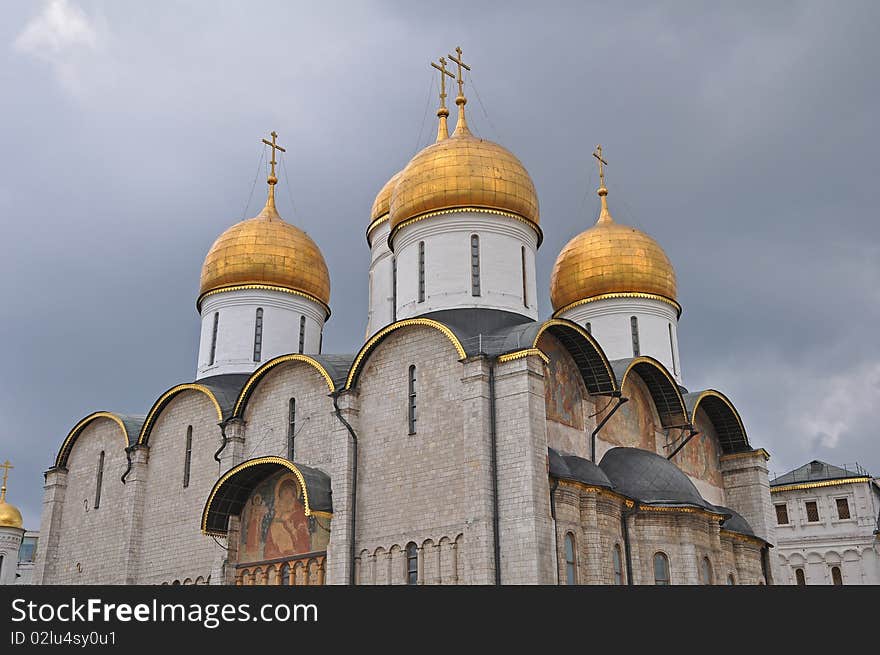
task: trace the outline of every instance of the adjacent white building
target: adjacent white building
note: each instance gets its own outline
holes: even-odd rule
[[[770,484],[776,518],[777,555],[780,565],[780,584],[823,585],[880,584],[880,483],[859,465],[840,467],[816,460],[773,479]]]

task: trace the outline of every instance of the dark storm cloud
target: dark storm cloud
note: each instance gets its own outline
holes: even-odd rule
[[[321,247],[331,270],[333,315],[325,331],[325,349],[346,352],[359,347],[365,328],[368,253],[363,235],[374,194],[434,134],[435,89],[429,62],[460,44],[474,71],[467,89],[469,121],[480,135],[501,142],[520,157],[536,181],[546,239],[538,258],[542,316],[550,313],[547,290],[552,262],[566,241],[593,222],[596,204],[592,148],[600,141],[606,149],[612,214],[658,238],[677,268],[683,314],[680,333],[685,382],[691,389],[713,387],[729,393],[744,416],[753,444],[771,450],[773,471],[782,472],[816,456],[839,464],[857,460],[877,473],[876,408],[880,399],[880,353],[874,328],[880,318],[876,107],[880,94],[874,65],[880,54],[873,32],[880,16],[877,3],[642,4],[531,3],[350,3],[149,3],[6,3],[0,23],[2,104],[0,186],[3,373],[0,383],[1,455],[14,461],[9,498],[22,507],[28,527],[38,526],[42,473],[73,423],[100,408],[143,413],[163,389],[194,376],[198,326],[194,305],[202,259],[216,236],[231,223],[256,213],[265,193],[262,172],[251,197],[263,135],[275,128],[288,151],[278,199],[282,214],[308,231]]]

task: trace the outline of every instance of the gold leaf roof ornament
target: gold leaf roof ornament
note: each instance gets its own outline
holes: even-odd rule
[[[20,511],[14,506],[6,502],[6,498],[8,475],[9,470],[14,468],[7,459],[0,467],[4,469],[2,486],[0,486],[0,528],[4,527],[22,529],[23,527],[23,520]]]
[[[254,285],[283,288],[310,297],[326,307],[330,297],[330,280],[326,263],[316,243],[301,229],[284,221],[276,210],[274,189],[278,181],[275,172],[277,150],[286,151],[276,143],[277,133],[271,132],[272,141],[262,140],[272,148],[271,173],[267,179],[268,193],[266,204],[257,216],[240,222],[229,228],[217,238],[206,256],[202,269],[198,307],[206,294],[227,288]]]
[[[675,271],[665,252],[655,240],[640,230],[614,222],[608,207],[604,167],[607,163],[603,157],[600,145],[593,156],[598,160],[600,175],[600,186],[597,192],[601,200],[601,209],[596,224],[571,239],[562,250],[555,263],[551,277],[551,301],[556,315],[573,306],[613,294],[646,296],[669,302],[681,311],[676,299],[677,291]]]
[[[458,120],[453,134],[449,137],[446,122],[448,111],[445,107],[445,76],[453,76],[445,69],[445,61],[433,66],[441,71],[441,107],[438,111],[438,140],[417,153],[401,173],[391,193],[389,212],[392,235],[403,224],[432,213],[456,209],[467,210],[489,209],[496,215],[512,215],[534,226],[540,237],[538,201],[533,182],[525,168],[517,157],[500,145],[474,136],[470,131],[466,122],[463,71],[471,68],[463,62],[461,48],[456,48],[457,55],[448,55],[458,68],[456,79],[459,89],[455,102],[458,107]]]

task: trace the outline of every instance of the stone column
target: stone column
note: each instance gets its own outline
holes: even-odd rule
[[[220,462],[218,478],[226,472],[239,464],[245,460],[246,422],[242,419],[238,418],[234,418],[227,421],[225,427],[225,434],[227,441],[226,446],[220,454]]]
[[[37,545],[33,578],[35,585],[53,584],[54,579],[58,545],[61,537],[60,532],[62,513],[67,485],[68,469],[60,468],[52,468],[45,472],[44,494],[40,525],[40,538]]]
[[[553,530],[550,507],[543,362],[537,355],[530,355],[496,365],[496,400],[497,456],[502,584],[556,584],[553,543]]]
[[[464,546],[456,552],[457,568],[450,555],[450,570],[444,573],[447,583],[456,577],[456,571],[462,571],[462,578],[456,580],[455,584],[494,584],[494,544],[492,514],[492,490],[489,415],[489,363],[484,357],[475,357],[463,362],[461,401],[461,413],[463,418],[464,444],[464,466],[467,473],[465,501],[467,505],[463,542]]]
[[[349,585],[352,568],[355,564],[351,557],[351,519],[355,446],[351,435],[343,422],[334,416],[334,429],[325,437],[331,441],[331,456],[332,464],[325,470],[331,478],[333,513],[325,569],[325,582],[329,585]],[[337,400],[340,414],[351,427],[357,436],[361,435],[360,429],[358,396],[356,391],[347,391],[340,394]],[[359,483],[357,491],[357,506],[362,508],[370,500],[363,497],[363,485]],[[360,549],[355,547],[355,557],[359,556]],[[356,521],[361,518],[356,514]],[[330,411],[335,411],[331,405]]]
[[[769,455],[763,448],[750,451],[725,455],[720,458],[722,476],[727,506],[741,514],[751,526],[755,534],[771,544],[776,545],[775,530],[775,517],[771,500],[767,466]],[[766,582],[773,585],[773,579],[778,576],[779,563],[771,548],[770,563],[770,579]]]
[[[123,559],[125,585],[137,584],[139,580],[140,567],[142,548],[142,534],[144,505],[146,501],[145,494],[147,479],[147,466],[149,455],[149,445],[136,444],[128,449],[131,463],[131,468],[125,479],[124,493],[125,499],[125,515],[122,538],[122,546],[125,550]]]
[[[596,585],[604,583],[602,570],[605,563],[601,546],[601,540],[598,522],[598,511],[597,494],[595,490],[588,490],[580,497],[580,520],[582,544],[578,547],[583,556],[583,561],[580,567],[583,576],[581,582],[583,584]]]

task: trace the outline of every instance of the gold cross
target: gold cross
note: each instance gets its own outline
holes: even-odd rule
[[[445,108],[445,100],[447,96],[445,84],[445,77],[448,76],[455,79],[454,75],[446,69],[446,60],[443,56],[439,58],[440,66],[432,61],[430,65],[441,72],[441,91],[440,95],[441,101],[441,107]]]
[[[286,152],[286,149],[276,144],[277,133],[274,130],[271,134],[272,140],[271,142],[262,138],[262,142],[272,148],[271,169],[270,184],[274,184],[277,180],[275,172],[275,167],[277,162],[275,158],[276,150],[280,150],[282,152]]]
[[[0,503],[5,499],[6,490],[8,475],[10,469],[14,468],[11,464],[8,459],[2,464],[0,464],[0,468],[4,469],[3,479],[2,486],[2,496],[0,496]]]
[[[455,50],[458,56],[448,55],[451,60],[457,64],[458,75],[457,76],[457,80],[459,88],[459,96],[463,97],[463,83],[464,85],[462,69],[471,70],[470,66],[465,64],[462,60],[462,49],[457,46]]]
[[[600,180],[600,184],[602,188],[605,188],[605,183],[604,166],[607,166],[608,162],[602,158],[602,149],[601,145],[596,145],[596,151],[592,154],[598,161]]]

